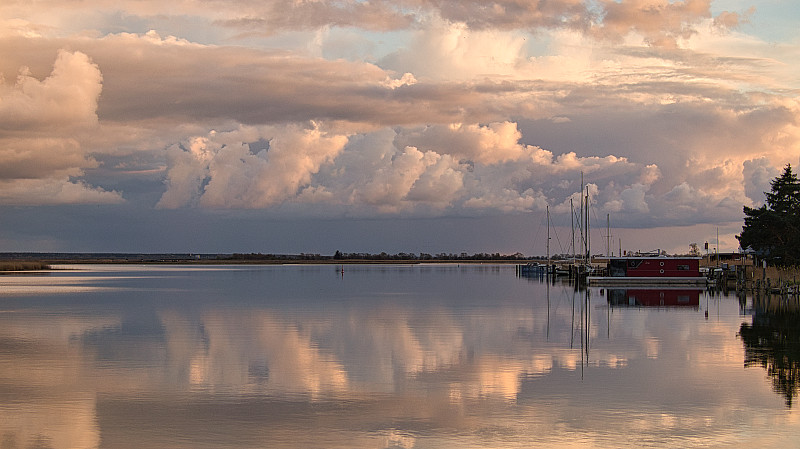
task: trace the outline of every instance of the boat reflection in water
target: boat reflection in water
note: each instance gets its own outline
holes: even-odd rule
[[[0,448],[104,449],[227,448],[313,449],[590,448],[797,447],[800,418],[788,402],[797,398],[797,345],[783,345],[785,337],[798,342],[795,317],[775,318],[785,303],[713,294],[686,287],[620,286],[600,293],[595,286],[582,290],[566,283],[516,280],[511,265],[347,265],[345,271],[330,265],[244,266],[146,266],[130,265],[71,266],[40,276],[0,276]],[[697,311],[714,309],[710,317]]]
[[[614,288],[606,290],[609,306],[626,307],[631,306],[638,307],[691,307],[698,308],[700,294],[703,290],[696,288],[660,288]]]

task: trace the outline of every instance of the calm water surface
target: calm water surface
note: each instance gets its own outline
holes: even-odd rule
[[[472,448],[580,447],[800,447],[800,417],[795,402],[800,378],[800,331],[797,304],[687,291],[586,291],[516,277],[513,265],[369,266],[309,266],[73,266],[46,275],[0,275],[0,448]]]

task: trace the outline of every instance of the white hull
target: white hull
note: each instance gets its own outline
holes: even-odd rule
[[[628,277],[621,276],[615,277],[601,276],[589,276],[587,279],[587,284],[597,286],[620,286],[624,285],[637,286],[653,286],[676,285],[705,286],[708,282],[708,278],[703,277]]]

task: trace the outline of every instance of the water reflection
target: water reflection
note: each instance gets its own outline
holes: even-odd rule
[[[800,309],[797,298],[785,298],[769,295],[757,298],[753,304],[754,313],[752,324],[742,323],[739,333],[745,348],[744,367],[760,366],[765,369],[772,381],[774,390],[784,396],[787,407],[791,407],[800,389]]]
[[[611,288],[607,290],[608,302],[610,306],[632,306],[655,307],[699,307],[699,299],[702,289],[690,288]]]
[[[761,446],[790,441],[800,426],[757,370],[742,370],[743,348],[735,336],[743,321],[736,298],[703,299],[716,309],[707,321],[694,298],[688,308],[617,307],[597,290],[579,292],[568,286],[519,282],[510,267],[352,267],[344,274],[331,267],[282,267],[221,269],[135,268],[86,273],[85,291],[55,294],[47,286],[36,296],[33,281],[23,295],[5,294],[0,302],[0,447],[104,448],[125,447],[343,447],[354,448],[587,446],[598,447],[750,444]]]

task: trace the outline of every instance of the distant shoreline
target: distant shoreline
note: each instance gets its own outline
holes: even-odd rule
[[[519,264],[543,260],[538,257],[525,257],[518,253],[510,256],[505,255],[480,253],[472,255],[463,253],[459,255],[442,253],[437,255],[408,253],[390,254],[349,253],[345,254],[337,252],[337,255],[303,254],[291,255],[251,253],[247,254],[205,254],[175,253],[152,254],[142,253],[0,253],[0,267],[4,264],[9,267],[8,271],[14,271],[33,268],[22,268],[38,264],[45,265],[68,264],[165,264],[209,265],[213,264],[244,265],[332,264],[417,264],[438,263],[451,264],[455,263],[472,264],[488,263],[501,264]]]
[[[189,260],[135,260],[113,259],[88,259],[68,260],[60,259],[58,260],[48,260],[44,262],[0,262],[0,271],[18,271],[51,270],[53,265],[121,265],[130,264],[153,265],[359,265],[379,264],[390,265],[449,264],[520,264],[526,262],[513,260],[389,260],[361,260],[355,259],[337,260],[210,260],[193,261]]]

